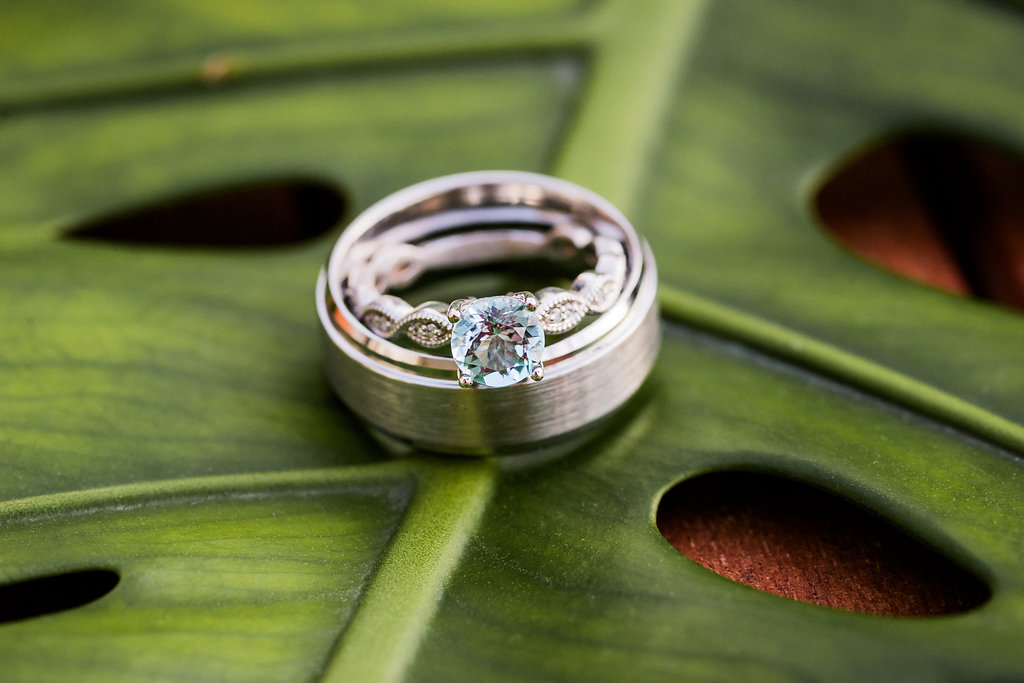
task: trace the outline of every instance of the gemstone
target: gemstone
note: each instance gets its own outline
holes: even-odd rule
[[[523,300],[509,296],[496,296],[471,301],[462,307],[460,320],[453,325],[451,344],[452,354],[461,375],[467,376],[476,384],[491,387],[505,387],[527,379],[541,364],[545,340],[540,318],[536,312],[529,310]]]

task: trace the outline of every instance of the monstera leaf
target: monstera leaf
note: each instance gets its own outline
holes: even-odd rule
[[[1024,479],[1024,318],[997,305],[947,294],[885,271],[839,247],[815,217],[815,195],[863,149],[919,125],[1024,148],[1024,18],[1009,4],[733,3],[631,1],[210,3],[186,0],[137,4],[44,1],[5,4],[0,35],[0,494],[0,669],[5,680],[388,680],[392,679],[1005,680],[1024,678]],[[640,394],[593,438],[558,458],[458,459],[422,454],[391,456],[330,393],[322,373],[313,292],[316,274],[344,220],[391,191],[435,175],[485,168],[535,169],[577,181],[619,204],[653,245],[658,260],[665,331],[660,361]],[[769,568],[751,561],[738,576],[720,535],[689,532],[701,493],[735,520],[766,489],[788,500],[791,526],[824,518],[820,500],[847,501],[863,518],[882,518],[892,545],[920,548],[918,570],[954,567],[935,583],[895,575],[863,608],[828,589],[860,559],[871,572],[881,537],[868,533],[819,577],[817,598],[762,581]],[[919,590],[917,616],[896,616],[903,591]],[[824,536],[806,554],[833,557]]]

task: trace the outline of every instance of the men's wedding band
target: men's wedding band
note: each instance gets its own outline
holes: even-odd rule
[[[459,454],[482,455],[524,452],[540,448],[597,423],[621,406],[644,383],[659,348],[659,322],[656,304],[657,276],[652,252],[617,208],[593,192],[558,178],[517,171],[480,171],[440,177],[400,190],[369,207],[343,231],[317,281],[316,306],[325,339],[325,367],[330,384],[348,407],[381,433],[415,448]],[[470,291],[452,301],[408,302],[399,295],[425,273],[504,264],[514,273],[517,261],[542,260],[551,263],[552,284],[537,291],[515,291],[495,296]],[[571,280],[560,287],[556,278],[569,274]]]

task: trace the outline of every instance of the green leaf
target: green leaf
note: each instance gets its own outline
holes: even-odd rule
[[[5,585],[90,568],[116,571],[119,585],[87,605],[0,624],[3,678],[18,680],[485,680],[489,679],[904,680],[1016,679],[1024,675],[1024,540],[1021,315],[948,295],[880,271],[848,254],[826,237],[813,214],[813,192],[849,154],[895,129],[935,122],[1024,148],[1024,23],[1017,11],[992,4],[795,3],[627,2],[252,3],[243,8],[187,0],[128,9],[116,3],[6,3],[0,42],[0,528],[0,578]],[[627,211],[658,254],[665,333],[660,363],[636,399],[589,441],[559,459],[454,460],[430,455],[390,456],[331,393],[322,374],[312,291],[316,274],[340,228],[290,247],[227,249],[78,240],[66,236],[84,223],[224,187],[303,177],[342,191],[349,217],[392,190],[435,175],[483,168],[515,168],[559,174],[602,193]],[[675,483],[707,472],[733,469],[776,473],[852,499],[981,577],[993,589],[990,601],[963,615],[908,620],[829,609],[764,593],[708,572],[667,543],[653,521],[660,496]]]

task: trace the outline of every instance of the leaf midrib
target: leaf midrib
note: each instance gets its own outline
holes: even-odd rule
[[[592,60],[587,89],[552,173],[587,186],[628,211],[640,186],[650,147],[660,130],[674,82],[684,63],[702,16],[704,1],[669,3],[620,1],[606,5],[595,20],[603,32]],[[492,461],[483,461],[474,467],[467,464],[456,472],[442,472],[439,479],[422,480],[408,515],[399,529],[325,670],[324,680],[401,680],[414,659],[443,593],[445,583],[484,514],[499,471]]]

